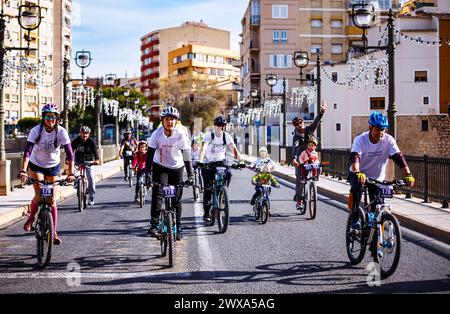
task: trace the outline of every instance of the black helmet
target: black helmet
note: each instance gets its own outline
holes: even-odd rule
[[[214,119],[214,125],[219,126],[223,126],[227,124],[227,122],[226,118],[222,116],[219,116]]]

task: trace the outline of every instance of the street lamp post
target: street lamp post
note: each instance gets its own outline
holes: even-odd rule
[[[130,90],[126,89],[124,92],[124,96],[126,97],[125,102],[126,107],[128,108],[129,106],[129,101],[128,97],[130,96]],[[127,129],[129,129],[131,127],[130,122],[128,116],[127,118]]]
[[[283,87],[283,91],[282,98],[283,100],[281,110],[283,115],[282,130],[282,135],[283,140],[279,150],[279,158],[280,162],[281,162],[283,155],[286,160],[287,163],[286,153],[287,145],[287,125],[286,121],[287,109],[286,102],[287,94],[286,77],[283,77],[282,85]],[[267,84],[271,87],[271,96],[273,96],[273,88],[278,82],[278,78],[276,74],[267,74],[265,79]]]
[[[137,119],[136,118],[135,124],[136,128],[135,126],[136,134],[136,141],[139,141],[139,123]],[[134,105],[134,112],[136,116],[137,113],[137,108],[140,102],[139,98],[137,98],[136,100],[135,98]]]
[[[64,127],[69,133],[69,103],[67,87],[69,82],[80,81],[82,86],[84,85],[84,69],[88,67],[92,61],[91,54],[89,51],[82,50],[77,52],[76,53],[75,61],[77,66],[81,68],[82,70],[81,74],[82,78],[80,79],[71,79],[69,73],[69,59],[66,57],[64,57],[63,64],[63,101],[64,107],[62,112],[62,116],[64,123]]]
[[[41,12],[41,7],[37,5],[28,4],[19,6],[19,15],[13,17],[18,19],[18,22],[21,28],[25,29],[28,33],[26,37],[27,44],[26,48],[18,47],[20,48],[12,47],[5,47],[5,42],[6,22],[5,17],[11,17],[5,14],[4,15],[3,4],[0,14],[0,90],[0,161],[3,162],[6,160],[5,137],[5,109],[3,101],[4,69],[4,60],[6,52],[13,50],[26,51],[27,55],[32,50],[37,50],[34,48],[30,48],[30,44],[31,40],[30,33],[39,27],[42,19]]]
[[[308,66],[310,60],[308,52],[304,51],[295,51],[293,59],[295,65],[300,68],[300,79],[296,79],[302,83],[305,82],[311,82],[317,84],[317,105],[316,114],[319,115],[321,108],[321,64],[320,51],[319,49],[315,52],[317,53],[316,66],[316,70],[317,74],[315,79],[303,79],[303,69]],[[317,149],[320,150],[322,149],[321,126],[322,122],[320,120],[317,129],[317,138],[318,142]]]
[[[114,99],[116,95],[114,90],[113,89],[116,85],[116,81],[117,77],[116,74],[111,74],[113,73],[109,74],[106,74],[105,77],[106,84],[111,87],[111,97]],[[116,146],[119,146],[119,119],[118,114],[115,118],[115,142]]]
[[[367,41],[366,30],[374,24],[375,20],[375,10],[373,5],[364,2],[352,5],[352,15],[353,23],[359,28],[363,30],[362,38],[364,46],[363,47],[364,50],[373,49],[386,50],[388,56],[389,72],[389,76],[388,80],[389,88],[388,94],[389,100],[387,114],[388,112],[388,120],[389,124],[388,133],[396,139],[396,115],[395,92],[395,49],[394,26],[394,15],[392,10],[390,8],[387,22],[388,34],[388,41],[387,46],[367,46]]]
[[[96,87],[97,91],[96,92],[96,103],[95,101],[96,107],[96,114],[97,142],[97,146],[100,151],[101,148],[101,135],[102,137],[101,122],[102,103],[102,99],[103,95],[102,90],[101,91],[102,86],[100,78],[97,78]]]

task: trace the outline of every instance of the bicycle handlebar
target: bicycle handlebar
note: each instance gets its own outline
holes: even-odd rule
[[[68,178],[64,179],[57,180],[51,183],[44,180],[37,180],[33,178],[29,177],[26,182],[25,184],[29,185],[33,184],[46,185],[54,185],[65,186],[69,185],[69,182],[68,184],[67,179]]]
[[[375,185],[377,184],[386,185],[403,186],[408,185],[402,180],[384,181],[383,182],[373,179],[367,178],[365,184],[368,185]]]

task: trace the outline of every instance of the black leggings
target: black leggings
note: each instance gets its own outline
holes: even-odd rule
[[[177,169],[172,169],[164,167],[156,163],[153,163],[152,180],[157,183],[161,183],[161,174],[167,174],[168,178],[167,184],[171,185],[175,185],[183,183],[183,179],[184,167]],[[162,206],[164,202],[164,196],[162,191],[162,187],[158,186],[153,186],[152,191],[151,216],[152,221],[150,222],[154,225],[158,224],[159,214]],[[183,191],[182,187],[177,188],[176,196],[174,202],[174,206],[176,213],[176,221],[177,229],[180,230],[181,224],[181,217],[182,211],[181,200]]]
[[[350,172],[347,179],[351,186],[351,192],[353,196],[353,202],[352,207],[353,205],[352,211],[353,219],[358,219],[358,211],[356,210],[359,206],[362,196],[364,192],[364,188],[362,184],[358,180],[356,176],[353,172]],[[375,198],[379,190],[376,186],[372,185],[368,185],[368,189],[369,199],[371,202]],[[376,205],[384,202],[380,198],[380,201],[373,204],[371,210],[375,210]]]
[[[207,168],[202,168],[202,174],[204,185],[203,205],[204,211],[204,215],[208,215],[210,209],[212,205],[212,186],[216,171],[215,168],[216,167],[225,166],[227,161],[221,161],[219,162],[212,162],[207,165],[215,166],[211,169]],[[227,168],[226,181],[228,187],[232,176],[231,171]]]

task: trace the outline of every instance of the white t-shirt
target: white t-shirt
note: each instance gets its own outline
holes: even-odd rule
[[[385,178],[385,172],[387,163],[390,156],[400,153],[398,146],[394,138],[390,134],[385,134],[379,143],[373,144],[369,138],[369,130],[356,137],[353,144],[351,152],[357,153],[361,156],[360,165],[360,171],[368,177],[382,182]]]
[[[171,136],[167,137],[164,132],[164,128],[159,128],[153,133],[148,141],[148,146],[157,150],[152,161],[164,167],[171,169],[179,169],[183,167],[184,163],[183,156],[181,150],[186,150],[190,149],[190,143],[188,138],[184,132],[180,132],[177,128],[174,128]]]
[[[233,139],[229,133],[225,132],[225,146],[223,140],[223,135],[218,136],[214,133],[214,140],[212,140],[212,132],[209,132],[204,135],[203,142],[207,145],[205,153],[205,162],[215,162],[222,161],[226,159],[226,152],[227,146],[234,143]]]
[[[43,127],[39,143],[34,144],[32,152],[30,158],[30,162],[42,168],[51,168],[57,166],[60,162],[60,146],[64,146],[71,143],[69,136],[66,130],[62,127],[58,127],[58,133],[56,134],[54,130],[50,133],[45,130],[45,127]],[[39,135],[41,124],[33,128],[30,133],[27,140],[28,142],[35,143],[35,142]],[[57,147],[55,149],[54,141],[57,135]]]

